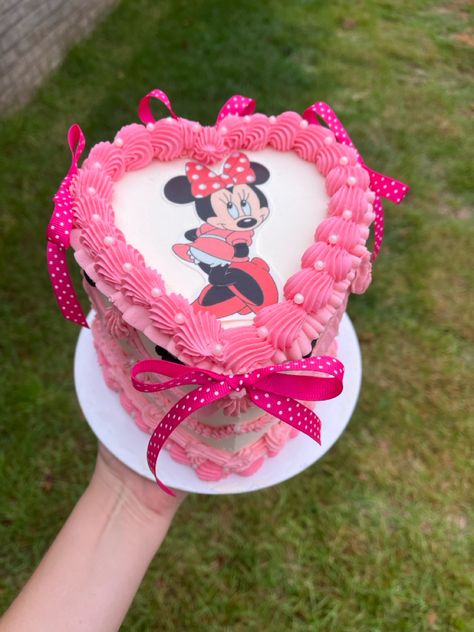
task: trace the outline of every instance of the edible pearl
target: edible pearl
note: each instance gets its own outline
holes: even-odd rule
[[[249,120],[251,120],[249,115],[245,115],[247,116],[244,116],[244,121],[247,123],[251,121]]]
[[[146,126],[147,130],[152,131],[154,130],[155,126],[152,122],[148,122]]]
[[[177,312],[175,316],[175,322],[179,324],[180,324],[184,323],[185,319],[185,317],[183,313],[179,312]]]
[[[122,267],[123,267],[123,270],[127,272],[131,271],[133,267],[131,263],[127,262],[125,262]]]
[[[92,196],[96,194],[96,189],[93,187],[91,186],[87,188],[87,193]]]
[[[96,169],[101,169],[102,165],[100,162],[97,161],[93,163],[93,167]]]
[[[322,260],[316,260],[313,265],[316,270],[320,270],[324,269],[325,265],[325,262]]]
[[[324,139],[324,143],[328,145],[333,143],[334,141],[333,137],[331,136],[326,136]]]
[[[219,132],[223,135],[227,134],[228,131],[226,127],[225,126],[221,126],[219,129]]]
[[[268,331],[267,327],[263,326],[262,326],[258,328],[257,331],[258,336],[262,338],[266,338],[267,337],[269,332]]]
[[[344,219],[349,220],[352,216],[352,211],[348,209],[347,209],[343,211],[342,216]]]
[[[295,295],[293,299],[296,304],[301,304],[304,302],[304,298],[303,294],[299,293],[295,294]]]
[[[97,222],[100,221],[101,218],[99,214],[95,213],[91,215],[91,217],[93,221]]]
[[[214,347],[214,352],[216,355],[220,355],[223,351],[223,345],[219,343],[217,343]]]
[[[343,166],[347,165],[349,161],[347,156],[342,156],[339,161],[339,164]]]
[[[106,236],[104,239],[104,244],[108,246],[112,245],[115,243],[115,239],[111,236]]]
[[[303,128],[309,127],[308,126],[309,124],[307,120],[305,119],[304,119],[300,121],[300,127]]]
[[[357,181],[355,177],[353,176],[349,176],[347,179],[347,183],[350,187],[351,186],[355,185]]]
[[[270,119],[268,119],[271,124],[274,124],[276,121],[276,117],[273,115],[268,118]]]
[[[151,291],[151,295],[154,297],[157,297],[161,295],[161,291],[160,288],[156,287],[153,287]]]
[[[192,128],[194,132],[198,132],[200,130],[201,126],[199,123],[194,123],[192,127]]]
[[[334,234],[333,234],[329,236],[328,241],[332,244],[333,244],[337,243],[338,239],[338,235]]]
[[[114,144],[118,147],[122,147],[123,145],[123,139],[119,137],[114,140]]]

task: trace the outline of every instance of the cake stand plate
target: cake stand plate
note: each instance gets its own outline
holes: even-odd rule
[[[360,348],[354,328],[348,316],[344,315],[340,327],[338,356],[345,366],[344,390],[340,396],[332,400],[316,403],[315,410],[322,420],[321,446],[302,433],[290,440],[276,456],[267,459],[257,472],[247,477],[233,474],[219,481],[204,481],[199,479],[192,468],[175,462],[165,449],[160,455],[158,465],[160,479],[168,486],[194,493],[213,494],[231,494],[251,492],[277,484],[298,474],[320,459],[334,444],[344,431],[352,415],[359,395],[362,373]],[[147,465],[146,456],[149,435],[141,431],[121,406],[118,394],[108,388],[105,383],[93,344],[91,330],[82,328],[76,348],[74,366],[75,385],[79,403],[87,421],[97,438],[121,461],[137,473],[152,480],[153,476]],[[87,320],[92,319],[92,312]]]

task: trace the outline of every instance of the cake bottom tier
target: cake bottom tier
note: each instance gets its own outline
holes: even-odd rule
[[[166,442],[165,447],[175,461],[192,467],[199,478],[203,480],[219,480],[231,474],[246,476],[252,475],[261,467],[267,457],[273,457],[284,447],[288,440],[298,435],[298,431],[283,422],[278,421],[271,425],[265,433],[254,442],[235,452],[222,450],[201,441],[185,427],[185,421]],[[130,367],[133,362],[120,345],[109,335],[104,330],[101,320],[96,316],[92,326],[94,344],[107,386],[119,394],[121,404],[139,428],[150,435],[172,405],[161,393],[160,401],[151,403],[148,396],[138,392],[133,388],[130,378]],[[263,424],[268,423],[268,415],[263,414],[261,419],[235,427],[238,433],[251,432]],[[216,432],[229,432],[229,427],[224,427]]]

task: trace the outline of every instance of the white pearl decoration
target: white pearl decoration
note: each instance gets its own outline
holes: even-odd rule
[[[319,271],[323,270],[325,267],[325,262],[322,260],[316,260],[313,265],[314,269],[318,270]]]
[[[293,299],[295,303],[299,305],[303,303],[304,301],[304,295],[300,293],[296,293],[298,294],[295,294]]]
[[[258,328],[257,331],[258,336],[262,338],[266,338],[267,337],[269,332],[268,331],[267,327],[263,326],[262,326]]]
[[[160,288],[156,287],[153,287],[151,290],[151,295],[154,297],[158,297],[161,295],[161,291]]]
[[[346,166],[348,164],[349,160],[347,156],[342,156],[339,161],[339,164],[342,166]]]
[[[91,186],[87,188],[87,193],[92,196],[96,194],[96,189],[93,187]]]
[[[115,241],[114,237],[110,236],[106,236],[104,239],[104,244],[107,246],[113,245],[115,242]]]
[[[337,234],[333,234],[329,236],[328,241],[332,244],[333,244],[337,243],[338,239],[339,238]]]
[[[114,140],[114,144],[118,147],[122,147],[124,142],[122,138],[119,137]]]
[[[347,209],[343,211],[342,216],[345,220],[347,220],[351,219],[352,215],[352,211],[348,209]]]
[[[347,185],[351,186],[355,185],[357,181],[355,177],[353,176],[349,176],[347,179]]]
[[[133,268],[132,264],[129,262],[125,262],[122,267],[124,271],[128,272],[132,270]]]
[[[181,324],[185,322],[185,317],[183,313],[181,312],[177,312],[175,316],[175,322],[179,324]]]
[[[147,130],[152,131],[154,130],[155,126],[152,122],[148,122],[146,126]]]

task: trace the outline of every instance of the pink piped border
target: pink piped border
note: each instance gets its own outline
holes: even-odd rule
[[[290,359],[298,359],[309,352],[312,339],[319,338],[315,352],[325,352],[321,347],[326,327],[342,314],[350,291],[363,292],[370,282],[370,262],[366,242],[374,215],[372,204],[375,195],[370,189],[366,171],[358,164],[355,150],[337,142],[331,130],[318,125],[311,125],[295,112],[285,112],[276,117],[256,114],[243,117],[231,116],[224,118],[214,127],[206,127],[185,119],[161,119],[155,123],[127,125],[119,131],[113,143],[100,143],[92,148],[70,187],[74,203],[74,229],[70,238],[78,263],[95,282],[99,290],[110,299],[122,313],[125,321],[187,363],[222,372],[241,372]],[[250,325],[227,329],[211,314],[198,315],[183,296],[166,293],[165,284],[158,271],[147,267],[141,254],[129,244],[115,225],[111,203],[114,184],[125,172],[143,168],[153,160],[167,161],[187,156],[209,164],[223,159],[231,150],[242,149],[257,151],[266,147],[294,152],[304,160],[313,162],[324,177],[329,198],[328,215],[315,229],[315,242],[302,254],[301,269],[286,281],[283,301],[261,310]]]

